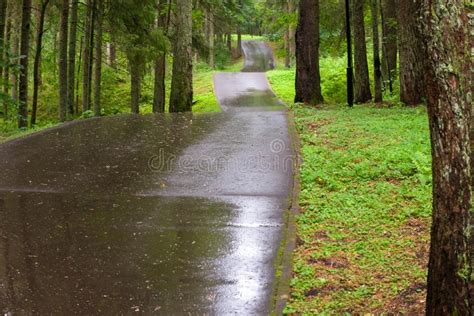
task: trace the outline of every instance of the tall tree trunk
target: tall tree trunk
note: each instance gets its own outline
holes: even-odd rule
[[[89,59],[89,77],[88,88],[89,101],[91,104],[92,92],[92,79],[93,75],[94,55],[94,49],[95,43],[94,39],[96,16],[96,5],[98,0],[93,0],[92,3],[91,27],[90,46],[91,52],[90,50]]]
[[[75,82],[76,60],[77,32],[78,14],[78,4],[79,0],[71,0],[71,6],[70,21],[69,32],[68,71],[68,103],[68,111],[71,116],[75,113]]]
[[[211,10],[208,14],[208,22],[209,30],[208,37],[209,43],[208,41],[209,51],[209,66],[212,68],[216,67],[215,66],[215,43],[214,22],[214,16]]]
[[[408,105],[416,105],[421,103],[425,95],[425,83],[423,78],[424,74],[423,64],[425,59],[423,52],[422,47],[419,43],[423,40],[418,25],[419,21],[421,0],[411,0],[409,1],[400,1],[398,13],[400,22],[398,27],[399,41],[400,75],[400,101]]]
[[[354,36],[354,56],[355,78],[355,94],[354,101],[357,103],[364,103],[372,99],[371,93],[368,66],[364,20],[364,0],[353,0],[353,14]]]
[[[139,105],[141,90],[142,64],[142,60],[141,56],[136,55],[129,59],[130,66],[131,84],[131,112],[137,114],[139,113]]]
[[[291,55],[290,46],[290,28],[289,24],[285,26],[284,37],[285,60],[285,66],[286,68],[290,68],[291,64],[290,65],[291,61],[290,53]],[[289,3],[287,2],[286,1],[284,5],[285,7],[286,13],[289,14]]]
[[[240,26],[238,26],[237,31],[237,52],[239,59],[242,55],[242,37],[241,30]]]
[[[19,75],[17,71],[12,71],[11,74],[11,79],[10,77],[12,87],[11,94],[12,99],[14,102],[18,102],[18,97],[19,99],[18,92],[19,92],[18,79]],[[17,29],[13,28],[12,29],[12,56],[18,56],[20,52],[20,35]]]
[[[82,61],[82,57],[84,41],[84,36],[81,36],[79,52],[78,66],[77,68],[75,87],[75,113],[79,113],[79,88],[81,80],[80,77]]]
[[[323,102],[323,97],[321,92],[320,81],[319,54],[319,0],[300,0],[299,19],[296,34],[296,89],[295,102],[302,102],[312,104],[318,104]]]
[[[42,0],[40,6],[39,11],[37,17],[38,17],[36,33],[36,47],[34,60],[33,77],[33,89],[32,110],[31,114],[30,125],[33,126],[36,124],[37,107],[38,99],[38,93],[40,82],[40,64],[42,49],[42,43],[44,31],[44,26],[46,9],[48,5],[50,0]]]
[[[59,120],[62,122],[66,121],[67,117],[68,85],[68,71],[67,67],[68,65],[67,61],[68,55],[67,56],[68,40],[68,29],[69,7],[69,0],[62,0],[61,14],[60,18],[59,53],[58,70],[59,68]]]
[[[154,77],[155,75],[154,88],[154,92],[153,113],[163,113],[165,110],[165,101],[166,103],[165,94],[166,93],[165,86],[165,80],[166,60],[165,53],[164,53],[158,57],[155,62],[155,70]]]
[[[5,42],[5,37],[4,39],[5,33],[5,29],[7,17],[6,10],[7,12],[7,0],[0,0],[0,47],[4,48],[6,47]],[[4,69],[3,65],[0,65],[0,78],[3,78],[3,73]]]
[[[166,93],[165,82],[166,60],[166,54],[164,51],[155,61],[154,86],[154,90],[153,113],[163,113],[165,110],[165,104],[166,100],[165,97]],[[168,4],[167,8],[165,5],[167,0],[160,0],[158,4],[158,13],[157,26],[163,28],[166,36],[168,33],[168,29],[170,21],[170,5]],[[163,10],[167,9],[167,12]]]
[[[171,87],[170,106],[170,112],[183,112],[192,110],[193,95],[192,76],[193,78],[192,69],[193,68],[192,61],[192,1],[186,0],[176,0],[176,29],[174,43],[174,47],[173,74]]]
[[[94,116],[101,116],[101,88],[102,66],[102,46],[103,24],[103,0],[97,0],[97,11],[96,9],[97,19],[95,25],[96,30],[95,43],[95,47],[94,51],[95,55],[94,66]]]
[[[382,73],[384,77],[384,80],[388,81],[388,74],[390,73],[392,79],[396,76],[397,62],[398,43],[397,34],[397,0],[381,0],[382,2],[383,22],[382,26],[384,35],[382,41],[384,47],[382,57]]]
[[[227,48],[232,58],[232,35],[229,31],[229,33],[227,33],[226,38],[227,44]]]
[[[10,10],[10,5],[8,5],[6,16],[6,23],[4,37],[4,46],[3,57],[5,62],[9,62],[9,54],[8,50],[10,49],[11,31],[11,25]],[[9,75],[10,77],[9,67],[6,67],[3,73],[3,84],[2,89],[5,96],[9,96]],[[6,99],[3,103],[4,113],[3,112],[5,121],[8,119],[9,105]]]
[[[382,78],[380,56],[379,40],[378,15],[378,0],[370,0],[371,2],[372,31],[373,37],[373,52],[374,74],[374,102],[379,103],[383,102],[382,87]]]
[[[116,61],[117,57],[116,52],[116,46],[112,38],[111,37],[111,41],[107,44],[108,56],[108,63],[111,68],[116,69]]]
[[[21,69],[19,75],[19,95],[18,118],[18,124],[19,128],[26,128],[28,124],[28,72],[30,31],[31,23],[31,0],[23,0],[22,5],[22,19],[21,23],[20,46],[20,53],[23,57],[20,61]]]
[[[84,112],[90,110],[90,81],[91,75],[90,71],[91,53],[92,16],[93,6],[92,0],[87,0],[86,5],[86,11],[84,31],[84,39],[83,62],[82,89],[82,111]]]
[[[293,57],[294,57],[296,52],[296,49],[295,44],[296,46],[295,39],[295,28],[293,24],[291,22],[289,25],[289,44],[290,56]],[[296,9],[295,5],[293,2],[293,0],[288,0],[288,12],[291,14],[295,13],[295,9]]]
[[[469,96],[472,92],[471,71],[473,64],[471,56],[472,39],[469,33],[469,21],[463,0],[422,0],[422,37],[425,43],[427,103],[430,126],[432,151],[433,187],[433,208],[430,255],[428,270],[428,291],[426,309],[426,315],[474,315],[474,298],[468,290],[473,278],[473,267],[470,258],[469,243],[471,206],[470,142],[469,129],[472,112],[472,101]]]

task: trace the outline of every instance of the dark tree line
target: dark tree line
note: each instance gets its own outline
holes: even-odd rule
[[[393,88],[393,82],[398,78],[400,82],[400,102],[410,106],[421,104],[425,98],[425,84],[423,78],[424,71],[423,66],[424,61],[420,43],[422,39],[418,26],[417,19],[419,15],[420,1],[370,0],[353,0],[350,7],[351,13],[351,24],[354,47],[354,95],[356,103],[364,103],[372,101],[379,103],[383,101],[383,89],[392,92]],[[320,40],[319,27],[321,20],[318,2],[299,1],[299,21],[296,38],[297,47],[296,51],[297,65],[296,102],[319,103],[323,101],[322,97],[314,98],[313,94],[318,94],[321,78],[318,65],[313,65],[313,60],[319,56],[319,44]],[[369,74],[369,69],[367,45],[369,34],[372,42],[374,78],[372,88]],[[318,87],[308,89],[307,97],[301,97],[302,93],[298,87],[307,84],[299,80],[306,77],[312,78]],[[365,23],[366,17],[370,10],[371,32],[367,31]],[[306,40],[298,48],[298,39],[306,36]],[[303,51],[311,47],[310,59]],[[305,17],[310,14],[309,20],[314,26],[304,26],[309,22]]]
[[[192,74],[195,57],[209,61],[210,66],[214,68],[218,49],[224,46],[229,56],[240,51],[240,47],[232,47],[232,34],[237,33],[240,40],[245,11],[254,5],[251,0],[140,0],[0,0],[0,31],[1,51],[0,56],[1,100],[4,120],[17,119],[20,129],[37,124],[43,82],[44,60],[48,60],[48,71],[53,71],[57,86],[57,120],[64,122],[83,115],[101,116],[103,112],[103,73],[105,68],[128,72],[130,80],[130,112],[140,113],[143,80],[146,75],[154,77],[153,112],[176,111],[191,111],[193,102]],[[171,82],[171,90],[167,93],[165,82],[168,78]],[[55,66],[49,65],[52,57]],[[170,101],[164,97],[169,93]]]

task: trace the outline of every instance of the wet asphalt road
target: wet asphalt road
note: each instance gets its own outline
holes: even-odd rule
[[[26,138],[0,145],[0,312],[23,314],[129,314],[138,313],[171,315],[194,314],[267,314],[271,308],[275,261],[285,225],[285,217],[292,180],[292,153],[284,107],[269,89],[265,76],[261,73],[217,74],[215,79],[217,96],[222,105],[223,113],[210,114],[122,115],[74,122]]]

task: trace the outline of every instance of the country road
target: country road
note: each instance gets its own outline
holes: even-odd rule
[[[275,265],[284,230],[292,187],[294,154],[289,132],[285,105],[272,93],[264,73],[273,57],[268,47],[260,42],[244,41],[245,73],[217,73],[214,79],[216,95],[222,109],[221,113],[197,114],[121,115],[78,121],[0,145],[0,311],[6,314],[127,314],[138,312],[168,315],[193,314],[219,314],[264,315],[270,313],[275,277]]]

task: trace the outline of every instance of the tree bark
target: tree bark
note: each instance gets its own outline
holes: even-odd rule
[[[139,105],[141,89],[142,63],[141,56],[134,56],[133,58],[129,59],[130,63],[131,87],[131,112],[137,114],[140,112]]]
[[[390,73],[392,79],[396,77],[397,61],[398,44],[397,33],[397,0],[383,0],[382,2],[383,22],[382,26],[384,35],[382,41],[384,47],[382,57],[382,72],[384,80],[388,80],[388,74]],[[403,1],[409,1],[407,0],[400,0]]]
[[[21,23],[20,46],[20,55],[24,57],[20,60],[20,64],[21,68],[19,75],[19,92],[18,99],[19,97],[18,114],[18,128],[27,128],[28,122],[28,71],[30,31],[31,23],[31,0],[23,0],[22,5],[22,19]]]
[[[323,97],[321,92],[320,81],[319,54],[319,0],[300,0],[299,19],[296,34],[296,89],[295,102],[302,102],[312,104],[318,104],[323,102]]]
[[[379,40],[378,15],[378,0],[370,0],[371,2],[372,29],[373,39],[373,52],[374,74],[374,103],[380,103],[383,101],[382,86],[382,78],[380,56]]]
[[[87,0],[86,5],[86,10],[84,34],[84,40],[83,63],[82,88],[82,111],[84,112],[90,110],[90,81],[91,75],[90,71],[91,51],[92,17],[93,5],[92,0]]]
[[[227,44],[227,48],[232,58],[232,35],[229,31],[229,34],[228,32],[226,36]]]
[[[420,10],[421,0],[412,0],[408,1],[399,1],[399,24],[398,28],[399,34],[399,47],[400,69],[400,101],[408,105],[416,105],[422,103],[425,93],[425,83],[423,78],[424,74],[423,64],[425,59],[423,53],[422,47],[419,43],[423,41],[418,25],[418,18],[420,15]]]
[[[108,62],[110,67],[114,69],[116,69],[116,48],[115,44],[111,38],[111,42],[109,42],[107,46],[108,50]]]
[[[237,51],[238,57],[239,59],[242,55],[242,37],[240,25],[237,29]]]
[[[369,73],[368,69],[367,54],[364,21],[364,0],[353,0],[353,15],[354,37],[354,47],[355,87],[355,91],[354,101],[357,103],[364,103],[371,100],[372,98],[370,87]]]
[[[291,65],[291,57],[290,38],[290,26],[289,24],[285,26],[284,37],[285,57],[285,67],[290,69]],[[286,12],[288,15],[290,12],[290,5],[288,1],[284,4]]]
[[[293,24],[291,23],[290,22],[289,29],[289,42],[290,56],[293,57],[294,57],[296,52],[295,39],[295,28]],[[294,14],[296,9],[293,0],[288,0],[288,9],[290,14]]]
[[[17,103],[19,98],[18,94],[19,90],[18,81],[19,74],[15,71],[11,71],[11,83],[12,87],[11,94],[12,100]],[[18,56],[19,54],[20,46],[20,35],[17,29],[13,28],[12,29],[12,56]]]
[[[75,82],[76,60],[77,33],[78,13],[78,4],[79,0],[71,0],[71,8],[70,19],[69,32],[68,71],[68,90],[67,95],[68,111],[71,116],[75,113]]]
[[[32,110],[30,122],[30,126],[34,126],[36,123],[37,108],[38,98],[38,93],[40,82],[40,64],[42,49],[42,43],[44,31],[44,26],[46,9],[50,1],[51,0],[43,0],[41,2],[38,14],[37,28],[36,31],[36,47],[34,60],[33,77],[33,89]]]
[[[9,62],[9,57],[8,49],[10,48],[11,32],[11,24],[10,9],[10,5],[8,5],[6,15],[6,23],[4,37],[4,46],[6,49],[2,52],[3,54],[4,61]],[[9,78],[10,74],[9,67],[6,67],[3,73],[3,87],[2,87],[5,97],[9,95]],[[9,105],[7,101],[3,101],[4,113],[4,119],[7,120],[9,112]]]
[[[473,267],[470,258],[469,243],[471,208],[470,139],[469,133],[472,111],[470,96],[472,92],[471,71],[473,64],[471,56],[471,47],[468,20],[463,0],[422,0],[422,38],[424,39],[426,60],[425,71],[427,102],[432,148],[433,190],[433,208],[430,255],[428,269],[428,291],[426,307],[426,315],[474,315],[474,299],[469,290],[473,275]]]
[[[6,13],[7,9],[7,0],[0,0],[0,45],[3,49],[5,46],[5,37],[4,39],[5,34],[5,30],[7,15]],[[4,68],[1,64],[0,66],[0,78],[3,78],[3,74]]]
[[[103,0],[96,0],[97,10],[96,8],[97,19],[95,25],[96,31],[94,55],[95,53],[94,66],[94,102],[93,100],[94,108],[94,116],[101,116],[101,89],[102,67],[102,46],[103,24]]]
[[[208,22],[209,30],[208,37],[209,43],[208,41],[209,51],[209,65],[213,70],[215,67],[215,39],[214,26],[214,22],[213,13],[209,11],[208,16]]]
[[[68,72],[67,65],[68,31],[69,7],[69,0],[62,0],[61,14],[60,19],[59,51],[59,59],[58,63],[59,75],[59,120],[62,122],[66,121],[67,117],[67,109],[68,93],[67,89],[68,85]]]
[[[176,0],[176,30],[174,42],[174,47],[173,74],[171,87],[170,106],[170,112],[184,112],[192,110],[193,95],[192,76],[193,78],[192,69],[193,68],[192,61],[192,1],[186,0]]]
[[[153,113],[161,113],[165,112],[166,94],[165,82],[166,68],[166,54],[164,51],[155,61],[154,86],[154,90]],[[165,36],[168,34],[169,21],[170,13],[170,5],[168,5],[166,16],[164,13],[165,6],[163,6],[166,2],[166,0],[160,0],[158,4],[158,20],[157,26],[163,28]]]

